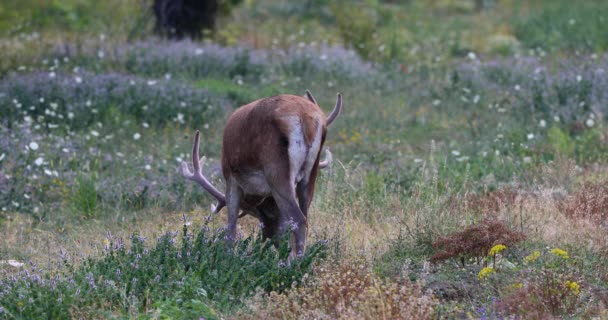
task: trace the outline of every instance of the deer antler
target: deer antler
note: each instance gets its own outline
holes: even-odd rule
[[[333,157],[330,151],[326,147],[325,151],[326,155],[325,159],[319,162],[319,167],[320,169],[324,169],[330,166],[332,162],[333,158]]]
[[[332,122],[336,119],[339,114],[340,114],[342,105],[342,97],[341,93],[337,93],[337,98],[336,103],[334,108],[327,118],[327,126],[330,126]]]
[[[182,170],[182,175],[186,178],[197,183],[218,200],[218,204],[212,207],[213,214],[219,212],[226,204],[225,195],[212,185],[206,177],[202,174],[200,161],[203,161],[203,157],[199,159],[199,153],[200,131],[197,130],[195,135],[192,152],[192,159],[193,171],[189,171],[188,165],[184,160],[181,164]]]

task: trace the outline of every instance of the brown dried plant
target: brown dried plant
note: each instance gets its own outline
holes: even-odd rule
[[[588,183],[584,185],[580,191],[574,193],[565,199],[560,205],[561,211],[568,217],[574,219],[587,219],[593,223],[604,227],[608,227],[608,182],[604,182],[602,183]]]
[[[517,190],[506,188],[474,195],[473,193],[465,195],[463,200],[456,201],[462,208],[462,210],[483,214],[495,214],[500,212],[505,208],[513,207],[516,203],[520,194]]]
[[[283,294],[271,293],[267,295],[260,293],[253,298],[247,310],[235,316],[240,319],[431,319],[433,315],[433,307],[436,302],[431,294],[424,294],[419,286],[407,280],[389,280],[378,278],[367,266],[356,264],[342,264],[337,266],[332,265],[327,269],[319,269],[317,275],[300,288],[293,288]]]
[[[458,232],[439,238],[432,243],[435,253],[431,258],[431,262],[435,263],[452,258],[459,258],[464,268],[466,258],[476,258],[485,257],[492,246],[499,244],[510,246],[525,239],[525,235],[523,233],[510,229],[503,221],[487,219],[480,223],[467,226],[463,231]]]

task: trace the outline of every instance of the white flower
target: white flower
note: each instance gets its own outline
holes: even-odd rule
[[[581,75],[577,75],[576,78],[577,82],[581,82],[582,80],[582,76]]]
[[[49,78],[55,78],[56,74],[55,72],[50,72],[49,74]]]
[[[39,146],[36,142],[30,142],[29,147],[30,149],[35,151],[36,150],[40,147]]]
[[[545,128],[546,126],[546,121],[543,119],[542,118],[539,122],[539,126],[542,128]]]
[[[90,107],[92,104],[93,103],[89,100],[88,99],[85,103],[86,106]]]
[[[532,161],[531,157],[527,156],[523,158],[523,162],[526,163],[531,163]]]
[[[147,80],[147,85],[149,86],[153,86],[158,82],[155,80],[149,80],[148,82]]]
[[[74,78],[75,82],[78,83],[82,83],[82,78],[78,76]]]
[[[439,106],[441,102],[442,101],[437,99],[432,102],[433,106]]]
[[[467,156],[464,156],[460,157],[456,158],[456,159],[458,162],[467,161],[469,160],[469,157]]]
[[[0,161],[2,161],[5,157],[5,153],[2,153],[0,156]]]
[[[457,157],[460,156],[460,152],[456,150],[453,150],[451,151],[452,155],[457,156]]]
[[[150,125],[146,122],[143,122],[142,125],[143,128],[148,128],[149,126]]]
[[[587,119],[585,123],[587,127],[591,128],[592,127],[593,127],[595,123],[593,119],[589,118],[590,119]]]
[[[97,56],[98,54],[98,58],[100,59],[103,59],[105,57],[105,53],[101,50],[99,50]]]
[[[195,49],[195,55],[202,55],[204,52],[204,50],[200,48],[196,48],[198,49]]]
[[[151,166],[148,164],[146,164],[144,168],[147,170],[151,170]]]
[[[473,52],[469,52],[467,56],[470,60],[476,60],[477,58],[476,54]]]
[[[165,73],[165,78],[166,80],[170,80],[172,76],[170,75],[172,74],[167,73],[166,75]]]
[[[49,170],[48,169],[44,169],[44,173],[49,176],[52,176],[52,172]]]
[[[97,137],[99,136],[99,133],[97,131],[93,130],[90,132],[92,136]]]
[[[533,133],[529,133],[528,135],[527,133],[527,139],[530,140],[534,139],[535,135]]]
[[[521,89],[520,85],[515,85],[514,89],[516,90],[514,91],[519,91]]]
[[[140,133],[136,133],[133,135],[133,139],[135,140],[139,140],[141,138],[141,134]]]
[[[34,162],[37,166],[41,166],[44,162],[44,158],[42,157],[38,157]]]
[[[11,266],[17,268],[19,268],[25,265],[25,264],[16,260],[7,260],[6,263]]]
[[[473,99],[473,103],[476,104],[479,102],[480,98],[480,97],[479,95],[475,95]]]
[[[72,112],[68,112],[67,116],[69,120],[70,119],[73,119],[74,117],[74,113]]]
[[[556,115],[557,116],[554,116],[553,120],[556,122],[560,122],[560,117]]]

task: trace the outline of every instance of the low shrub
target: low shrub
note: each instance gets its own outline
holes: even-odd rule
[[[128,247],[122,239],[113,238],[109,233],[105,242],[105,253],[100,257],[88,257],[81,264],[75,265],[64,255],[58,263],[59,267],[54,272],[44,272],[32,264],[18,273],[0,281],[0,310],[10,318],[67,318],[77,315],[87,318],[119,314],[131,316],[156,313],[180,317],[194,311],[209,315],[233,310],[241,304],[242,299],[254,294],[256,290],[281,292],[301,282],[305,274],[311,273],[314,263],[325,255],[326,245],[322,242],[310,245],[304,257],[287,266],[286,262],[290,252],[287,241],[282,241],[277,251],[270,242],[263,241],[260,235],[251,235],[234,244],[225,241],[223,232],[211,232],[204,228],[196,235],[189,232],[185,224],[182,232],[168,233],[160,237],[155,245],[149,248],[145,246],[146,239],[134,234]]]

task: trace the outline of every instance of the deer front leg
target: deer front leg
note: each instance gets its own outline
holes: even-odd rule
[[[226,203],[228,214],[227,224],[226,229],[226,238],[231,241],[236,241],[237,223],[239,215],[240,203],[242,196],[242,190],[234,180],[231,177],[227,182]]]

